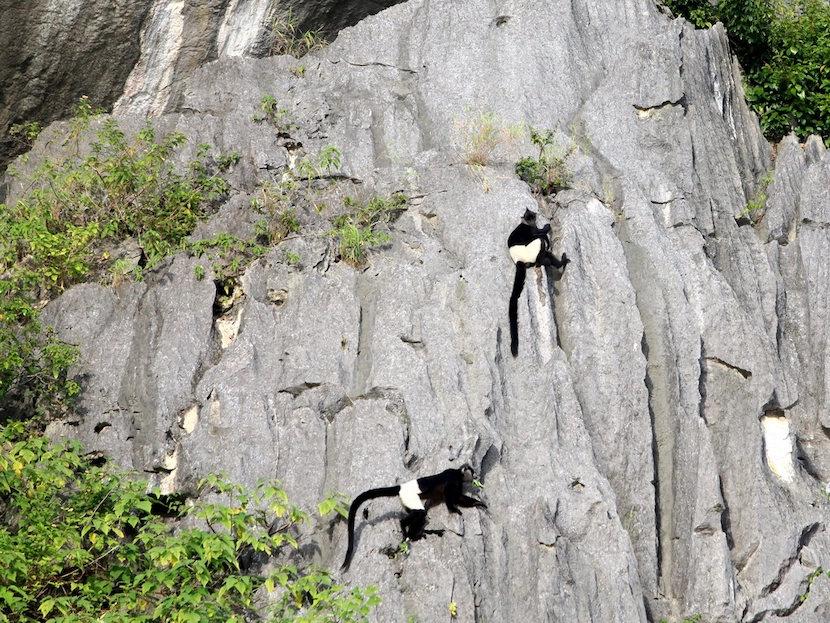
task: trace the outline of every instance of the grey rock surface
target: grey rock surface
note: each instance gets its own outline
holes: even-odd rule
[[[413,199],[391,229],[392,243],[376,249],[363,271],[338,261],[327,239],[308,235],[283,244],[302,257],[301,267],[287,262],[283,245],[246,270],[234,308],[216,317],[212,282],[193,277],[196,259],[179,255],[141,284],[77,286],[46,308],[48,318],[65,338],[80,344],[87,371],[82,421],[52,424],[52,435],[73,435],[127,467],[148,472],[165,490],[193,492],[198,479],[217,469],[243,483],[277,476],[297,503],[310,508],[332,490],[349,495],[470,462],[480,468],[488,510],[466,509],[461,519],[437,507],[429,516],[446,534],[414,543],[408,557],[389,559],[382,551],[399,540],[395,501],[374,500],[358,530],[358,550],[345,582],[379,585],[383,604],[372,614],[375,621],[441,620],[455,601],[460,621],[681,621],[699,613],[702,622],[825,621],[830,605],[828,578],[813,573],[830,567],[825,487],[830,469],[828,441],[828,156],[817,137],[802,147],[789,137],[773,157],[742,97],[740,76],[721,26],[698,32],[681,20],[672,21],[647,0],[562,2],[408,1],[345,29],[331,46],[301,59],[223,57],[188,75],[175,111],[156,119],[158,126],[242,155],[232,174],[235,194],[205,231],[251,232],[247,196],[293,158],[278,136],[253,120],[263,94],[273,95],[296,125],[293,135],[309,154],[334,144],[343,152],[342,173],[362,180],[363,194],[403,189]],[[574,174],[571,188],[548,200],[537,199],[512,170],[518,156],[535,154],[526,140],[505,137],[482,168],[466,165],[470,130],[483,113],[505,123],[551,129]],[[527,207],[553,224],[556,251],[572,258],[564,274],[531,269],[519,309],[520,353],[514,360],[507,345],[507,303],[514,273],[505,239]],[[308,534],[321,564],[335,569],[345,550],[344,525]],[[746,211],[763,178],[772,176],[763,216]],[[142,118],[121,114],[122,123],[138,126]]]
[[[92,106],[158,114],[179,103],[181,87],[189,74],[202,65],[222,56],[262,56],[270,54],[275,17],[299,33],[312,31],[331,41],[340,30],[401,0],[210,0],[205,3],[181,0],[139,0],[128,2],[105,0],[11,0],[0,5],[0,165],[4,170],[9,160],[25,147],[7,133],[13,124],[31,121],[45,123],[70,116],[80,96],[88,96]]]
[[[104,0],[70,0],[58,3],[41,0],[16,0],[0,4],[0,166],[3,170],[12,156],[21,152],[21,147],[7,133],[12,124],[28,121],[46,122],[68,116],[82,95],[88,95],[95,106],[108,106],[120,95],[125,81],[138,57],[139,34],[142,22],[151,4],[151,0],[139,0],[135,2],[115,3]]]

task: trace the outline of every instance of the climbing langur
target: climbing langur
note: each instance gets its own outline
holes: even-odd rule
[[[564,252],[560,261],[550,250],[549,233],[552,229],[549,223],[540,229],[536,225],[536,214],[527,208],[520,224],[512,231],[508,238],[508,248],[510,255],[516,266],[515,279],[509,305],[509,317],[511,341],[511,352],[514,357],[518,355],[518,300],[523,290],[527,267],[551,265],[562,270],[570,261]]]
[[[348,545],[345,559],[341,569],[348,570],[354,551],[354,531],[356,514],[363,503],[373,498],[398,496],[406,514],[400,520],[404,539],[417,540],[423,536],[426,519],[425,501],[444,502],[450,512],[461,514],[458,506],[487,508],[484,503],[462,493],[463,485],[474,481],[474,473],[471,465],[465,464],[458,469],[448,469],[438,474],[424,477],[409,481],[401,485],[368,490],[360,494],[351,505],[348,517]]]

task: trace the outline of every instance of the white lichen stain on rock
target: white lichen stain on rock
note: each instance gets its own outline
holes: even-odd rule
[[[269,0],[256,0],[252,1],[240,0],[232,0],[227,10],[217,33],[217,46],[220,56],[228,56],[239,57],[245,55],[255,44],[264,24],[270,21],[269,16],[269,7],[273,3]]]
[[[179,425],[187,434],[191,434],[195,429],[198,423],[199,417],[199,409],[198,405],[194,405],[180,415],[180,420]]]
[[[220,425],[220,402],[215,393],[212,396],[212,400],[210,406],[210,410],[209,414],[210,420],[211,425],[216,426]]]
[[[166,472],[159,482],[159,490],[162,495],[167,495],[172,494],[175,490],[176,474],[179,462],[179,447],[178,444],[172,454],[166,454],[160,467]]]
[[[222,349],[226,349],[237,336],[241,322],[243,309],[241,306],[237,311],[235,316],[231,314],[226,314],[218,318],[215,322],[216,328],[221,337],[221,345]]]
[[[789,424],[785,416],[762,416],[761,424],[764,440],[766,461],[769,468],[776,476],[786,483],[792,483],[795,477],[795,471],[793,461],[793,447]]]
[[[155,3],[148,18],[148,26],[142,31],[141,38],[142,53],[138,62],[130,74],[121,98],[115,103],[114,113],[162,112],[170,97],[170,89],[175,68],[175,60],[181,52],[184,27],[184,0],[171,1],[161,0]]]

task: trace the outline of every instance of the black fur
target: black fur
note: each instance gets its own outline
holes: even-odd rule
[[[509,304],[509,313],[511,344],[511,353],[515,358],[518,354],[518,300],[523,290],[526,274],[526,268],[525,264],[521,262],[517,262],[514,283]]]
[[[473,481],[473,470],[467,463],[459,469],[447,469],[439,474],[418,478],[417,482],[420,492],[419,496],[422,502],[430,501],[439,502],[443,501],[450,512],[462,514],[458,507],[487,507],[484,503],[462,493],[464,483]],[[352,502],[348,517],[348,542],[346,556],[341,570],[348,570],[354,551],[354,530],[356,515],[361,505],[368,500],[380,497],[392,497],[400,494],[401,485],[368,490],[362,493]],[[426,509],[410,509],[404,506],[406,513],[400,521],[404,539],[417,540],[423,536],[426,519]]]
[[[527,246],[535,240],[540,239],[540,249],[533,261],[516,261],[516,274],[509,304],[509,318],[511,341],[511,353],[515,358],[518,354],[518,300],[523,290],[527,266],[547,266],[551,265],[562,270],[570,261],[564,252],[560,261],[550,250],[551,245],[549,235],[551,228],[549,223],[540,229],[536,225],[536,214],[530,210],[526,210],[521,223],[513,230],[508,238],[508,249]]]

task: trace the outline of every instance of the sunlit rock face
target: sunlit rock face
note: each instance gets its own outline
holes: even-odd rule
[[[209,0],[189,3],[182,0],[137,0],[123,3],[110,0],[11,0],[0,5],[0,167],[4,169],[9,160],[26,147],[7,135],[12,124],[28,121],[48,122],[70,116],[80,96],[87,96],[94,107],[115,108],[122,113],[161,114],[180,102],[179,90],[188,75],[203,64],[224,56],[267,56],[273,51],[274,31],[289,29],[294,32],[318,31],[323,39],[331,40],[342,29],[400,0]]]
[[[201,142],[241,157],[230,173],[231,198],[197,235],[254,235],[250,200],[262,183],[277,181],[296,159],[334,144],[343,155],[339,173],[364,196],[403,190],[410,198],[406,211],[388,227],[392,242],[372,249],[369,266],[358,270],[342,261],[325,232],[298,235],[246,269],[231,307],[217,313],[215,284],[193,276],[200,259],[181,253],[140,283],[74,287],[46,309],[47,318],[65,338],[79,344],[88,367],[80,422],[52,424],[53,435],[72,435],[170,490],[195,495],[195,482],[213,470],[250,485],[261,477],[279,477],[295,502],[310,509],[331,490],[349,495],[471,462],[478,469],[488,510],[465,509],[460,518],[439,507],[430,512],[432,526],[447,531],[413,544],[409,556],[390,559],[382,551],[400,540],[394,499],[368,503],[348,581],[381,586],[377,621],[443,620],[452,601],[463,621],[682,621],[699,614],[702,622],[826,621],[830,594],[815,570],[830,568],[824,487],[830,476],[827,364],[830,163],[820,139],[781,141],[775,161],[744,101],[723,28],[696,31],[644,1],[524,2],[500,7],[484,0],[439,3],[409,0],[344,29],[330,46],[303,57],[248,58],[255,36],[237,29],[261,19],[262,4],[228,2],[214,19],[222,44],[202,68],[165,74],[148,68],[119,104],[117,119],[135,130],[151,115],[160,132],[179,130],[190,138],[183,164]],[[513,359],[508,344],[507,304],[514,276],[505,241],[527,207],[552,224],[554,251],[572,259],[563,273],[531,269],[519,305],[520,354]],[[513,169],[519,156],[539,157],[522,128],[547,129],[570,171],[569,187],[548,198],[535,197]],[[158,68],[169,67],[189,29],[169,4],[151,7],[172,36],[157,36]],[[319,563],[333,569],[342,561],[346,531],[337,523],[306,534]],[[506,130],[480,167],[469,165],[477,124],[484,118]],[[290,144],[276,129],[255,120],[263,95],[273,96],[290,120]],[[746,217],[760,179],[772,176],[766,209]]]

